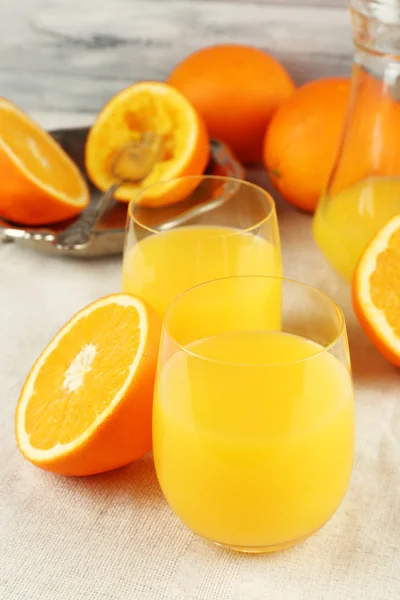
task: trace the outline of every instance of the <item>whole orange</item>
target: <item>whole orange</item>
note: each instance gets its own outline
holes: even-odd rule
[[[262,159],[262,147],[266,127],[276,109],[293,93],[295,86],[290,76],[283,66],[272,56],[256,48],[237,44],[224,44],[204,48],[193,53],[176,66],[167,79],[168,83],[175,87],[189,99],[203,117],[211,136],[228,144],[239,160],[246,164],[257,162]]]
[[[277,189],[285,199],[297,206],[308,211],[314,211],[321,195],[328,181],[336,156],[344,124],[350,92],[350,80],[346,78],[326,78],[310,82],[302,86],[277,110],[268,127],[264,142],[264,161],[271,179]]]

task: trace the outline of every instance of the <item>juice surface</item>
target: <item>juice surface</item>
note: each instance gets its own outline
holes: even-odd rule
[[[314,343],[293,335],[277,332],[249,332],[223,333],[191,344],[185,350],[177,350],[160,369],[154,402],[153,427],[154,456],[158,478],[166,498],[179,517],[193,530],[208,539],[244,549],[275,547],[296,542],[321,527],[334,513],[345,493],[351,472],[353,456],[353,395],[350,373],[338,359],[326,352],[315,355],[321,348]]]
[[[281,276],[281,262],[279,249],[259,235],[243,232],[234,228],[211,226],[187,226],[147,237],[132,246],[126,253],[123,266],[122,285],[123,290],[137,295],[145,300],[162,316],[170,302],[179,294],[198,284],[223,277],[242,275],[260,275]]]
[[[372,238],[389,219],[400,213],[400,178],[376,178],[365,179],[335,196],[323,199],[318,209],[313,225],[315,239],[327,258],[340,274],[350,281],[359,259],[363,251]]]

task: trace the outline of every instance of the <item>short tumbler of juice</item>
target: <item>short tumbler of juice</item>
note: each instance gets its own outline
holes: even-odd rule
[[[281,259],[278,226],[274,202],[266,191],[253,184],[236,179],[214,176],[188,176],[172,181],[155,184],[143,192],[162,198],[164,188],[172,185],[180,190],[181,202],[162,208],[147,208],[141,205],[141,193],[137,195],[130,203],[123,263],[122,286],[124,291],[140,296],[162,316],[170,302],[180,293],[200,283],[223,277],[243,275],[258,275],[281,276]]]
[[[326,295],[304,284],[272,277],[243,276],[219,279],[192,288],[173,301],[166,313],[160,351],[153,415],[153,442],[156,471],[163,492],[170,506],[186,525],[205,539],[241,552],[268,552],[288,547],[305,539],[324,525],[333,515],[344,497],[352,471],[354,436],[353,390],[344,317],[339,307]]]

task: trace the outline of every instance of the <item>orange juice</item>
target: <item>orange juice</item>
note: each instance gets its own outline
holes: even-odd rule
[[[126,253],[123,265],[122,286],[124,291],[132,293],[144,299],[162,316],[170,302],[179,294],[200,283],[218,278],[239,275],[281,275],[280,249],[259,235],[238,230],[234,228],[215,226],[186,226],[146,237],[133,245]]]
[[[298,336],[279,332],[242,331],[221,334],[192,343],[185,350],[177,349],[164,364],[160,363],[153,410],[153,437],[155,465],[160,484],[168,502],[180,518],[193,530],[207,539],[240,549],[258,551],[288,546],[306,537],[319,528],[332,516],[343,498],[350,478],[353,456],[353,405],[351,377],[348,370],[339,360],[316,344]]]
[[[313,226],[315,239],[326,257],[342,276],[350,281],[361,254],[370,241],[383,225],[394,216],[400,213],[400,178],[371,177],[354,185],[332,197],[327,197],[322,199],[317,211]]]

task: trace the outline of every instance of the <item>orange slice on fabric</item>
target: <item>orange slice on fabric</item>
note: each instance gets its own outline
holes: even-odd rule
[[[209,139],[205,124],[190,102],[179,92],[166,83],[146,81],[137,83],[125,89],[112,98],[101,111],[91,129],[86,143],[85,164],[87,172],[92,181],[100,190],[105,191],[115,182],[112,166],[120,150],[131,142],[138,142],[143,134],[150,132],[161,138],[161,153],[150,172],[140,182],[121,185],[114,195],[117,200],[128,202],[141,191],[137,198],[137,202],[145,206],[162,206],[178,202],[191,191],[188,187],[196,185],[194,180],[182,186],[182,182],[176,181],[160,186],[148,187],[156,183],[187,175],[199,175],[203,173],[207,165],[209,157]]]
[[[30,225],[48,224],[72,218],[82,211],[89,203],[89,192],[88,187],[79,169],[52,137],[11,102],[0,98],[0,216],[13,222]]]
[[[363,328],[381,354],[395,365],[400,366],[400,214],[388,222],[373,239],[362,255],[353,278],[353,303],[356,314]]]
[[[27,378],[20,396],[16,413],[16,437],[19,448],[25,457],[39,468],[66,475],[90,475],[123,466],[151,450],[151,423],[153,391],[161,325],[159,318],[142,300],[128,294],[114,294],[94,302],[75,315],[59,332],[42,353]]]

